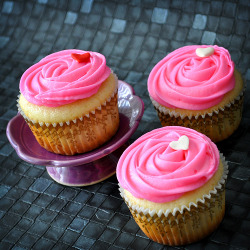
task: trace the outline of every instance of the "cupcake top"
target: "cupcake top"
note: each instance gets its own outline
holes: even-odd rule
[[[20,90],[25,99],[31,103],[39,106],[56,107],[68,104],[91,96],[97,93],[101,85],[109,76],[111,72],[110,68],[107,67],[105,57],[101,54],[94,52],[78,50],[72,50],[65,50],[54,53],[47,56],[37,63],[35,64],[25,71],[20,80]]]
[[[220,103],[226,93],[227,93],[233,89],[235,85],[234,68],[234,64],[231,59],[229,52],[224,48],[216,46],[196,45],[191,45],[180,48],[172,52],[155,65],[150,74],[148,80],[148,90],[151,97],[161,105],[171,108],[177,108],[193,110],[202,110],[210,108]]]
[[[145,134],[138,139],[126,149],[119,160],[117,167],[117,177],[121,187],[130,192],[134,197],[147,200],[152,202],[159,203],[169,202],[177,199],[188,192],[195,190],[201,187],[211,179],[217,171],[220,161],[219,151],[214,143],[206,136],[194,130],[188,128],[175,126],[170,126],[157,129]]]

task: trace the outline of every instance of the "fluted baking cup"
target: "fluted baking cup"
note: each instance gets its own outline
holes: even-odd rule
[[[225,184],[228,172],[228,166],[223,156],[221,154],[221,160],[224,168],[222,177],[213,190],[210,190],[208,194],[204,194],[201,198],[197,199],[196,203],[192,202],[187,206],[178,207],[171,210],[151,210],[141,206],[132,204],[126,195],[123,188],[120,187],[121,196],[122,196],[131,212],[136,222],[144,233],[152,240],[162,244],[174,246],[175,245],[182,245],[191,243],[199,240],[207,236],[215,230],[222,220],[225,212]]]
[[[101,105],[87,114],[69,121],[57,123],[47,123],[29,120],[18,104],[18,109],[26,121],[39,144],[47,150],[58,154],[69,155],[86,152],[98,147],[110,139],[116,132],[119,126],[119,114],[117,102],[117,91]]]
[[[172,109],[171,110],[166,107],[162,106],[150,97],[153,104],[156,110],[162,126],[182,126],[186,127],[191,128],[208,136],[212,141],[217,142],[225,139],[231,135],[238,127],[240,123],[242,115],[243,103],[244,96],[242,91],[236,98],[224,106],[213,110],[208,112],[204,111],[204,113],[199,112],[195,115],[180,113]]]

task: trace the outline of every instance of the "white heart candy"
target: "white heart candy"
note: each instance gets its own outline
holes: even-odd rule
[[[173,149],[176,150],[187,150],[189,147],[189,138],[186,136],[185,135],[181,136],[178,140],[179,141],[174,141],[170,142],[169,146]]]
[[[214,52],[214,48],[212,47],[208,47],[204,48],[197,48],[196,51],[196,55],[200,57],[207,57],[213,54]]]

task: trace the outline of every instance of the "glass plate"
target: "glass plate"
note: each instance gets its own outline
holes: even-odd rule
[[[116,134],[109,141],[98,148],[89,152],[72,156],[65,156],[52,153],[46,150],[39,145],[22,116],[18,114],[9,121],[6,132],[8,139],[20,158],[30,163],[41,165],[45,165],[50,176],[59,183],[72,186],[81,186],[93,184],[102,181],[115,173],[116,165],[120,156],[126,147],[126,143],[138,126],[144,111],[144,103],[139,97],[135,95],[133,88],[128,84],[119,80],[118,83],[118,104],[120,120],[119,128]]]

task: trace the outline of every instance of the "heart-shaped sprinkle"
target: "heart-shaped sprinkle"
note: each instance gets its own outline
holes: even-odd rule
[[[170,142],[169,146],[173,149],[176,150],[187,150],[189,147],[189,138],[186,136],[185,135],[181,136],[178,140],[179,141],[174,141]]]
[[[204,48],[197,48],[196,51],[196,55],[200,57],[207,57],[213,54],[214,52],[214,48],[212,47],[208,47]]]
[[[88,62],[90,58],[90,54],[91,53],[87,52],[83,54],[72,53],[71,56],[72,58],[80,63],[84,62]]]

